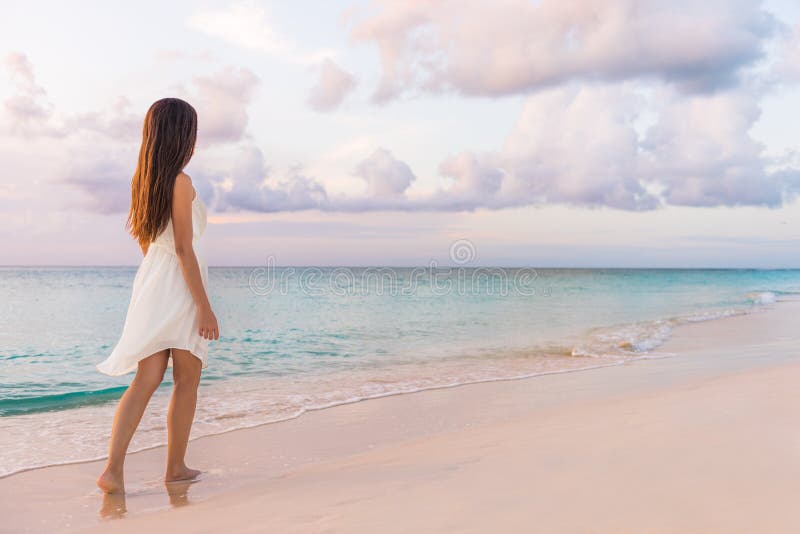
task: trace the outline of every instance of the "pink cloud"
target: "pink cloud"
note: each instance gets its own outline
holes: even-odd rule
[[[133,112],[129,98],[119,95],[110,108],[68,114],[58,113],[54,105],[47,100],[45,89],[36,83],[33,66],[25,54],[11,53],[5,59],[6,72],[16,92],[4,101],[4,134],[9,135],[21,135],[26,137],[71,136],[84,132],[91,132],[113,140],[133,141],[139,138],[146,109]],[[216,144],[240,141],[245,137],[248,123],[248,108],[254,97],[259,81],[258,77],[248,69],[227,67],[209,75],[195,76],[188,85],[176,87],[177,96],[184,98],[196,108],[201,118],[198,128],[199,143]]]
[[[236,142],[242,140],[246,134],[248,123],[248,108],[254,97],[260,79],[249,69],[227,67],[210,75],[194,77],[189,87],[181,88],[181,93],[196,109],[200,118],[198,126],[198,142],[210,144]]]
[[[59,137],[67,134],[66,130],[52,124],[53,106],[47,99],[46,91],[36,82],[33,66],[25,54],[14,52],[5,56],[6,75],[15,92],[3,102],[3,133],[10,135],[20,135],[24,137],[47,136],[54,136]]]
[[[741,68],[762,57],[765,41],[774,33],[778,23],[757,1],[625,0],[500,0],[492,3],[479,0],[378,0],[353,28],[354,37],[379,47],[383,74],[372,99],[384,103],[407,91],[455,91],[464,94],[490,96],[523,93],[577,79],[619,80],[637,78],[656,78],[674,83],[689,91],[703,91],[731,84]]]
[[[350,73],[342,69],[334,62],[330,59],[326,58],[322,63],[319,69],[319,77],[316,83],[310,90],[307,101],[311,108],[319,112],[326,112],[334,110],[339,107],[342,102],[356,87],[356,80]]]
[[[397,159],[387,150],[379,148],[356,166],[354,173],[365,180],[367,184],[367,196],[377,198],[398,197],[403,195],[406,190],[416,178],[408,165],[404,162]]]

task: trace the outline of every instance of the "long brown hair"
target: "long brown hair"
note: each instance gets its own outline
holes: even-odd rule
[[[132,179],[131,204],[126,226],[131,234],[143,247],[153,241],[165,228],[170,220],[174,185],[178,175],[188,163],[193,154],[197,132],[197,115],[195,110],[189,103],[177,98],[165,98],[154,102],[148,110],[144,119],[142,143],[140,148],[136,170]]]

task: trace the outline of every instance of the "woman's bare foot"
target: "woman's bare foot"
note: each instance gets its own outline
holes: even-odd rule
[[[122,472],[117,473],[106,467],[105,471],[99,477],[96,482],[97,486],[105,493],[110,494],[124,494],[124,481]]]
[[[168,468],[165,478],[165,482],[168,483],[192,480],[197,478],[201,474],[200,470],[191,469],[184,465],[176,468]]]

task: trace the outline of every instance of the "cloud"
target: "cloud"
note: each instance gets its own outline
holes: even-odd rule
[[[157,61],[171,62],[186,61],[211,62],[219,61],[216,53],[207,49],[202,50],[194,49],[166,48],[156,50],[153,54],[153,58]]]
[[[641,100],[624,85],[571,87],[570,86],[543,91],[528,98],[520,117],[506,140],[503,150],[494,157],[507,176],[501,192],[505,202],[534,204],[559,203],[588,206],[603,206],[635,210],[655,207],[657,201],[644,187],[642,178],[638,173],[639,139],[634,125],[641,107]]]
[[[266,165],[262,151],[254,145],[240,146],[233,164],[229,169],[204,169],[199,173],[212,183],[215,191],[213,209],[225,212],[232,211],[279,212],[314,210],[334,212],[359,212],[385,210],[414,210],[418,208],[405,197],[405,190],[416,178],[407,164],[395,158],[389,151],[382,149],[375,150],[354,168],[353,173],[365,181],[366,187],[365,195],[355,196],[335,195],[328,192],[322,184],[314,178],[306,175],[299,167],[293,167],[278,173]]]
[[[87,211],[103,214],[127,213],[130,207],[131,197],[131,181],[135,168],[135,153],[127,149],[125,154],[114,153],[99,155],[88,150],[84,147],[68,166],[60,181],[73,186],[84,194],[85,203],[81,206]],[[200,172],[192,172],[192,182],[199,195],[206,202],[211,204],[215,203],[216,187],[208,178],[207,174],[201,168]]]
[[[297,173],[276,185],[266,185],[267,173],[259,150],[251,167],[257,171],[232,173],[235,186],[227,197],[229,207],[259,211],[291,211],[305,209],[354,212],[375,211],[462,211],[526,206],[559,205],[639,211],[668,206],[778,206],[795,198],[800,190],[800,171],[791,165],[778,166],[765,155],[765,148],[748,134],[760,114],[756,97],[743,88],[689,95],[667,87],[650,95],[630,84],[572,85],[544,90],[529,97],[518,120],[500,150],[483,152],[466,151],[443,159],[438,172],[451,182],[432,194],[412,197],[406,194],[416,177],[409,166],[381,147],[357,164],[352,172],[366,182],[366,192],[361,195],[332,195],[312,178]]]
[[[265,53],[293,63],[306,64],[317,64],[327,56],[335,55],[335,51],[327,49],[305,50],[279,32],[271,14],[263,5],[252,0],[247,0],[234,3],[224,8],[205,10],[191,15],[187,20],[187,25],[197,31],[222,40],[232,45]]]
[[[439,192],[434,198],[434,202],[450,209],[473,209],[478,206],[490,206],[497,202],[497,197],[503,182],[505,174],[493,154],[476,154],[469,151],[446,158],[439,166],[439,173],[443,176],[450,178],[453,182],[447,190]]]
[[[131,179],[133,171],[122,164],[119,160],[112,158],[103,158],[95,161],[87,160],[76,163],[67,173],[63,181],[74,186],[83,192],[86,200],[84,207],[88,211],[104,214],[127,212],[130,206],[131,198]]]
[[[800,24],[796,24],[791,31],[785,31],[778,52],[778,59],[774,68],[774,75],[778,80],[795,83],[800,82]]]
[[[559,205],[640,211],[667,206],[779,206],[795,198],[800,190],[800,173],[794,160],[776,161],[766,155],[765,147],[748,134],[759,117],[758,93],[742,87],[708,93],[687,94],[669,85],[643,90],[636,83],[574,84],[542,90],[529,96],[501,148],[491,151],[465,151],[443,158],[437,170],[446,183],[438,190],[426,195],[407,193],[418,178],[409,165],[384,148],[372,149],[353,167],[351,173],[366,184],[362,194],[344,194],[328,191],[319,179],[298,166],[278,171],[267,166],[262,150],[250,142],[230,147],[238,152],[228,157],[195,161],[192,174],[197,186],[217,211],[273,212],[315,210],[330,212],[406,211],[464,211],[528,206]],[[105,213],[127,210],[130,171],[105,159],[70,172],[66,180],[89,195],[88,209]],[[215,137],[235,141],[245,138],[246,115],[236,126]],[[230,99],[232,107],[242,104],[232,96],[236,91],[222,91],[211,101],[215,106]],[[236,86],[235,76],[220,76]]]
[[[408,91],[419,90],[432,92],[453,91],[472,96],[495,96],[525,93],[574,80],[617,81],[638,78],[653,78],[671,83],[688,92],[702,92],[732,85],[740,70],[764,56],[764,42],[774,35],[780,23],[755,0],[710,0],[702,3],[691,0],[545,0],[502,0],[490,3],[479,0],[375,0],[370,11],[353,28],[354,38],[378,45],[383,73],[372,100],[380,103],[390,101]]]
[[[13,53],[7,56],[5,61],[6,71],[14,91],[4,102],[0,133],[7,135],[29,138],[74,136],[84,132],[94,133],[113,141],[133,142],[140,140],[142,125],[146,109],[134,112],[127,96],[118,96],[110,107],[69,114],[58,113],[56,107],[46,99],[46,90],[37,84],[32,64],[25,54]],[[199,117],[198,132],[199,142],[207,145],[220,144],[240,141],[246,136],[248,123],[248,109],[260,80],[247,68],[236,68],[228,66],[209,75],[195,76],[187,86],[176,87],[177,95],[187,100],[197,109]]]
[[[119,96],[109,110],[99,110],[77,113],[64,119],[64,131],[76,132],[80,130],[84,130],[102,134],[114,140],[131,141],[138,139],[142,132],[142,117],[131,111],[131,101],[126,96]]]
[[[272,53],[282,53],[290,48],[288,43],[274,28],[270,15],[264,7],[253,2],[239,2],[225,9],[202,11],[191,16],[188,20],[188,25],[192,28],[208,35],[219,38],[232,44],[246,48]]]
[[[25,137],[48,136],[60,137],[66,134],[66,130],[52,124],[51,120],[54,114],[53,106],[47,99],[46,91],[36,82],[33,66],[26,55],[18,52],[11,52],[5,58],[4,64],[7,78],[14,91],[3,103],[3,133]]]
[[[760,113],[756,98],[745,89],[686,95],[667,90],[648,99],[630,86],[617,84],[610,86],[568,86],[542,91],[528,98],[520,118],[508,137],[502,150],[484,155],[463,154],[442,164],[441,172],[456,179],[455,185],[438,195],[438,203],[458,208],[479,207],[499,208],[516,205],[562,204],[589,207],[608,207],[627,210],[646,210],[665,205],[682,206],[740,206],[747,205],[776,207],[794,198],[800,190],[800,172],[789,166],[776,171],[772,161],[765,156],[765,147],[750,136],[749,132]],[[645,129],[640,125],[645,116],[652,116],[653,123]]]
[[[72,135],[82,131],[90,131],[101,134],[108,140],[105,150],[110,155],[96,156],[97,144],[93,143],[91,152],[84,143],[80,144],[86,154],[80,163],[73,165],[63,178],[65,182],[84,192],[87,198],[86,209],[104,214],[126,212],[130,202],[130,181],[136,165],[135,153],[118,148],[134,149],[141,140],[141,130],[145,109],[139,114],[129,112],[130,103],[125,97],[119,97],[111,110],[101,110],[75,114],[64,118],[65,129]],[[190,102],[198,111],[198,143],[207,146],[236,143],[246,138],[248,122],[248,108],[259,80],[248,69],[228,67],[210,75],[194,77],[188,87],[177,87],[178,95]],[[193,183],[200,194],[209,201],[214,201],[216,189],[208,175],[201,165],[197,174],[193,176]],[[112,143],[125,140],[124,144]]]
[[[517,121],[500,149],[492,151],[466,151],[444,158],[437,171],[448,182],[430,195],[407,194],[417,178],[409,165],[384,148],[375,149],[354,166],[352,174],[365,182],[364,193],[347,195],[329,192],[317,179],[296,166],[277,173],[266,164],[262,151],[252,144],[237,147],[239,152],[229,159],[231,166],[214,169],[201,164],[193,175],[197,183],[207,183],[214,210],[269,212],[316,210],[327,212],[423,211],[464,211],[529,206],[559,205],[639,211],[668,206],[779,206],[795,198],[800,191],[800,172],[792,161],[776,162],[765,156],[765,148],[748,134],[760,113],[755,95],[742,88],[688,95],[666,85],[656,92],[644,92],[634,84],[570,85],[540,91],[528,97]],[[108,182],[120,172],[101,166],[71,181],[98,198],[95,208],[107,212],[127,205],[121,200],[113,200],[114,192]]]
[[[367,184],[367,196],[375,198],[395,198],[403,195],[408,187],[416,178],[408,165],[404,162],[397,159],[387,150],[380,148],[373,152],[370,156],[359,163],[354,170],[354,174],[364,179]]]
[[[36,82],[33,65],[25,54],[16,52],[8,55],[5,62],[6,71],[14,91],[4,102],[0,133],[29,139],[45,137],[65,138],[83,132],[95,133],[112,139],[129,141],[141,135],[141,118],[130,111],[130,102],[125,96],[119,96],[110,109],[101,109],[71,114],[59,114],[56,108],[47,98],[46,90]]]
[[[781,205],[786,194],[794,194],[796,188],[778,175],[767,171],[770,162],[762,156],[765,146],[755,141],[748,133],[761,114],[754,96],[742,91],[673,99],[662,108],[659,120],[647,133],[641,142],[644,153],[641,174],[662,188],[664,201],[673,205],[699,206],[736,205],[761,205],[776,207]]]
[[[556,204],[580,207],[646,211],[664,206],[781,206],[800,192],[800,175],[795,164],[777,164],[749,133],[759,118],[762,92],[773,86],[757,68],[773,36],[790,34],[757,0],[539,0],[501,0],[491,4],[476,0],[376,0],[355,24],[352,35],[379,48],[383,73],[372,99],[382,103],[413,92],[456,93],[472,96],[522,95],[522,111],[498,150],[460,149],[441,158],[437,175],[445,185],[432,193],[420,195],[412,165],[371,141],[343,158],[348,164],[337,173],[364,181],[364,193],[344,195],[322,185],[335,183],[336,172],[323,165],[272,170],[248,134],[248,110],[260,81],[252,71],[233,67],[195,78],[178,90],[199,110],[201,143],[221,144],[237,152],[227,165],[218,157],[211,166],[196,162],[194,175],[211,190],[215,209],[222,211],[458,211]],[[235,44],[293,60],[305,56],[274,31],[268,12],[254,3],[238,3],[223,11],[207,11],[189,19],[192,27]],[[70,116],[58,124],[29,63],[17,58],[9,63],[16,79],[21,124],[67,125],[117,139],[132,127],[126,121],[126,102],[120,99],[111,110]],[[316,62],[318,76],[306,99],[311,108],[321,112],[335,110],[354,91],[357,81],[331,58]],[[90,194],[112,195],[86,173],[70,181]],[[787,73],[796,63],[796,35],[782,50]],[[98,199],[95,210],[119,209],[122,203]],[[113,172],[99,166],[98,177]]]
[[[260,79],[251,71],[245,68],[227,67],[209,76],[198,76],[193,79],[189,88],[180,88],[187,100],[196,108],[198,115],[198,142],[210,144],[237,142],[245,137],[249,120],[248,115],[248,108],[252,101]]]
[[[13,92],[4,102],[0,124],[0,133],[12,139],[21,138],[28,140],[49,137],[58,137],[63,146],[69,146],[70,157],[57,179],[83,192],[86,210],[103,214],[127,212],[130,201],[130,181],[136,165],[135,150],[140,139],[145,109],[134,113],[130,100],[120,95],[109,108],[66,114],[57,112],[57,108],[46,99],[47,93],[36,81],[33,66],[25,54],[13,53],[5,58],[5,67]],[[247,137],[248,109],[259,81],[248,69],[228,67],[209,75],[194,77],[187,86],[180,86],[175,90],[197,108],[199,116],[199,142],[208,145],[236,143]],[[200,165],[198,175],[193,177],[194,185],[205,199],[213,200],[217,190]],[[291,207],[293,201],[307,209],[314,206],[297,202],[298,187],[291,182],[286,192],[278,191],[279,202],[274,203],[282,209]],[[271,198],[269,202],[254,205],[262,207],[273,203]],[[87,132],[99,137],[84,137]]]
[[[351,74],[341,68],[334,62],[327,57],[322,63],[319,70],[319,77],[316,83],[311,89],[308,96],[307,101],[311,108],[319,112],[324,112],[336,110],[349,93],[355,89],[356,85],[356,80]]]
[[[230,211],[245,210],[263,212],[293,211],[313,209],[323,209],[327,203],[327,194],[323,186],[312,179],[305,177],[296,169],[291,169],[284,177],[274,177],[265,164],[261,150],[254,146],[242,146],[230,172],[211,172],[221,178],[217,183],[218,200],[215,207],[220,211]]]

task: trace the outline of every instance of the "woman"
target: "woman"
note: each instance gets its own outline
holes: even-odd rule
[[[207,366],[208,342],[219,338],[218,326],[206,292],[208,274],[205,262],[198,261],[193,245],[206,228],[206,209],[193,187],[190,177],[182,171],[193,155],[197,129],[197,116],[192,106],[180,99],[166,98],[153,103],[146,115],[137,167],[132,182],[131,205],[126,227],[138,242],[145,256],[136,274],[122,335],[111,355],[97,366],[101,372],[116,376],[136,370],[135,378],[120,400],[113,423],[108,461],[104,471],[97,480],[97,485],[106,493],[124,493],[123,465],[128,446],[151,396],[161,382],[168,365],[172,365],[174,386],[168,414],[168,439],[166,483],[196,478],[201,472],[187,467],[184,459],[195,409],[201,370]]]

